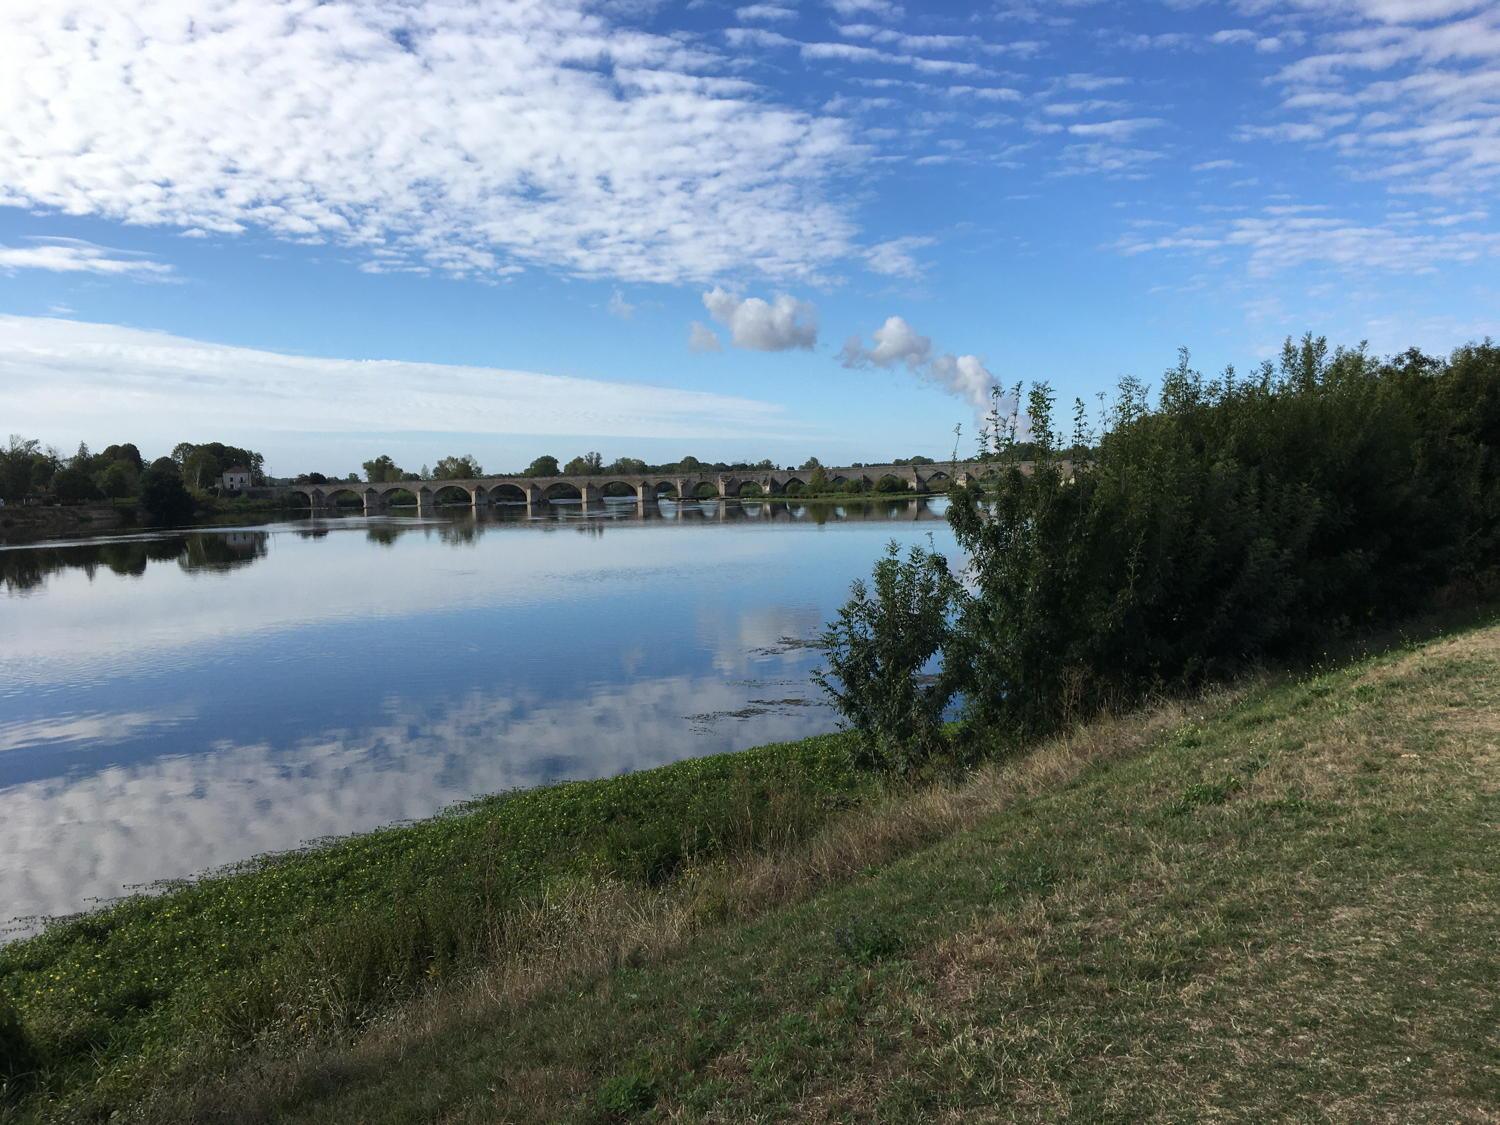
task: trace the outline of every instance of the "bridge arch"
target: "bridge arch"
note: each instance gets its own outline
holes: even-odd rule
[[[418,505],[418,495],[410,488],[402,485],[385,488],[380,494],[380,499],[386,507],[413,507]]]
[[[580,488],[576,485],[564,480],[556,480],[541,489],[542,498],[549,502],[565,501],[582,501],[582,495]]]
[[[434,481],[434,486],[430,488],[431,501],[437,506],[471,506],[473,502],[473,495],[466,486],[455,484],[438,484]]]
[[[875,491],[888,494],[893,493],[900,493],[909,491],[909,486],[905,480],[893,473],[888,473],[881,476],[875,483]]]
[[[340,487],[332,487],[325,493],[325,504],[332,508],[364,507],[365,502],[363,492],[354,485],[347,485]]]
[[[490,502],[494,504],[525,504],[528,500],[527,491],[517,484],[508,482],[501,482],[491,487],[489,491]]]
[[[793,476],[787,479],[781,486],[781,492],[786,495],[791,496],[796,496],[801,494],[806,488],[806,483],[798,477]]]

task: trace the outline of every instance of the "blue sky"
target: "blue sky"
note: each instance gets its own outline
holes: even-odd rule
[[[541,453],[847,460],[947,451],[991,381],[1049,378],[1064,399],[1109,389],[1126,372],[1153,378],[1185,343],[1203,368],[1252,364],[1307,328],[1379,350],[1447,348],[1498,331],[1500,228],[1490,210],[1500,166],[1500,8],[1470,0],[1232,0],[1228,2],[899,4],[885,0],[764,0],[755,3],[414,0],[8,0],[0,23],[0,426],[64,446],[135,439],[150,454],[181,440],[221,440],[264,449],[274,472],[347,471],[382,450],[410,467],[465,451],[501,471]]]

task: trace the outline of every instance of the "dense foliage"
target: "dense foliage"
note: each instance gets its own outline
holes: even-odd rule
[[[953,696],[955,667],[930,677],[923,675],[933,659],[947,646],[951,637],[950,613],[959,589],[942,557],[915,547],[903,561],[894,542],[875,567],[871,586],[857,580],[851,598],[821,638],[831,667],[814,675],[856,729],[868,733],[854,759],[859,766],[908,770],[940,748],[944,710]]]
[[[6,446],[0,449],[0,498],[10,504],[37,499],[67,504],[141,497],[150,469],[134,443],[112,444],[95,454],[83,443],[70,458],[53,448],[42,449],[40,441],[12,433]],[[159,458],[174,465],[180,483],[199,493],[217,490],[223,473],[233,467],[248,467],[256,484],[264,483],[261,453],[216,442],[201,444],[179,443],[168,458]]]
[[[164,457],[158,459],[140,475],[140,501],[142,509],[153,523],[168,525],[185,523],[191,519],[194,511],[194,502],[183,481],[181,472],[172,458]]]
[[[1142,383],[1126,379],[1097,446],[1079,421],[1070,443],[1054,428],[1052,394],[1045,384],[1034,387],[1023,412],[1017,387],[1009,412],[993,412],[982,452],[1001,469],[989,488],[956,488],[948,516],[970,567],[967,589],[952,585],[952,627],[939,656],[945,680],[964,700],[962,732],[971,739],[1031,737],[1103,708],[1124,705],[1150,692],[1190,686],[1263,661],[1308,657],[1340,634],[1409,612],[1449,584],[1493,576],[1500,541],[1500,349],[1486,342],[1441,361],[1413,351],[1381,362],[1362,349],[1329,352],[1324,340],[1308,337],[1245,379],[1230,370],[1210,381],[1191,368],[1187,355],[1165,377],[1154,407]],[[868,620],[864,629],[831,631],[830,661],[840,683],[833,699],[872,749],[909,734],[909,708],[856,702],[883,691],[904,699],[913,688],[891,680],[891,667],[865,652],[873,646],[927,648],[929,627],[898,606],[870,605],[859,588],[844,615]],[[890,583],[911,585],[929,559],[882,560],[877,570],[906,566]],[[1024,449],[1016,439],[1024,421],[1030,432]]]

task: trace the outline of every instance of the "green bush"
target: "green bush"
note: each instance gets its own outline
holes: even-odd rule
[[[952,488],[949,520],[973,573],[970,594],[948,586],[957,622],[941,636],[931,627],[944,608],[925,600],[919,617],[898,600],[870,599],[859,587],[830,635],[833,695],[847,721],[870,742],[896,731],[887,714],[921,687],[922,667],[914,662],[870,659],[871,638],[883,652],[941,652],[944,689],[961,693],[966,738],[1030,738],[1099,710],[1223,677],[1257,663],[1314,656],[1336,637],[1415,610],[1446,585],[1491,579],[1500,550],[1500,349],[1488,343],[1461,349],[1444,362],[1412,351],[1381,362],[1361,349],[1334,351],[1310,336],[1244,379],[1231,369],[1212,381],[1192,369],[1185,351],[1151,406],[1143,384],[1127,378],[1101,441],[1086,432],[1080,408],[1070,445],[1053,428],[1053,396],[1045,383],[1033,387],[1023,415],[1017,386],[1009,412],[993,411],[981,453],[998,471],[983,493],[974,485]]]
[[[858,736],[856,765],[907,772],[919,766],[947,744],[943,717],[958,684],[951,668],[935,676],[925,675],[929,665],[949,643],[952,614],[962,592],[942,556],[914,547],[903,560],[894,541],[874,569],[871,588],[861,581],[854,582],[852,597],[820,639],[830,667],[814,676],[831,696],[844,719]]]

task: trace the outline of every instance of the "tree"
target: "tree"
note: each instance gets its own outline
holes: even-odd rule
[[[830,484],[826,472],[821,465],[815,465],[810,474],[807,484],[806,491],[814,495],[829,492]]]
[[[371,483],[382,483],[398,481],[404,479],[404,474],[389,455],[383,454],[371,460],[363,462],[362,467],[365,472],[367,481]]]
[[[560,475],[559,463],[556,457],[549,455],[544,455],[536,458],[521,475],[529,477],[555,477]]]
[[[55,475],[53,485],[55,493],[59,501],[66,504],[83,502],[96,499],[101,495],[88,468],[86,456],[81,459],[77,457]]]
[[[36,463],[40,456],[39,443],[36,439],[27,439],[17,434],[10,434],[7,448],[0,451],[0,497],[9,502],[17,502],[23,499],[32,487]]]
[[[601,471],[603,463],[602,455],[597,452],[589,452],[572,460],[563,468],[563,475],[573,476],[582,475],[596,475]]]
[[[949,645],[955,606],[964,593],[942,556],[914,547],[903,560],[894,541],[875,566],[871,584],[854,581],[851,598],[820,638],[830,667],[813,675],[859,738],[856,765],[909,772],[947,744],[943,714],[959,688],[958,669],[945,663],[937,676],[924,675],[931,661]]]
[[[442,480],[456,480],[477,478],[483,476],[483,470],[475,458],[471,455],[445,457],[438,462],[434,471],[434,478]]]
[[[112,460],[98,479],[99,488],[107,498],[121,498],[131,495],[135,490],[137,475],[129,460]]]
[[[628,457],[619,457],[609,466],[607,471],[623,475],[642,475],[650,471],[650,467],[644,460]]]
[[[122,462],[130,465],[137,474],[143,469],[144,465],[143,459],[137,447],[133,443],[111,444],[99,455],[99,459],[108,462]]]
[[[677,465],[678,470],[685,472],[700,472],[703,468],[703,463],[693,456],[686,456]]]
[[[172,449],[171,459],[182,468],[186,484],[195,488],[206,488],[212,485],[230,468],[242,466],[250,471],[252,484],[264,484],[263,455],[253,450],[212,442],[200,444],[182,442]],[[199,455],[196,463],[192,463],[195,455]]]
[[[822,464],[818,458],[814,456],[809,458],[800,466],[801,470],[810,472],[822,468]]]
[[[192,518],[194,507],[193,498],[184,485],[178,464],[170,456],[156,459],[142,474],[140,480],[140,503],[152,523],[171,525],[184,523]]]
[[[204,448],[194,448],[186,455],[182,464],[181,475],[185,484],[195,490],[203,490],[216,483],[221,474],[218,461],[210,449]]]

